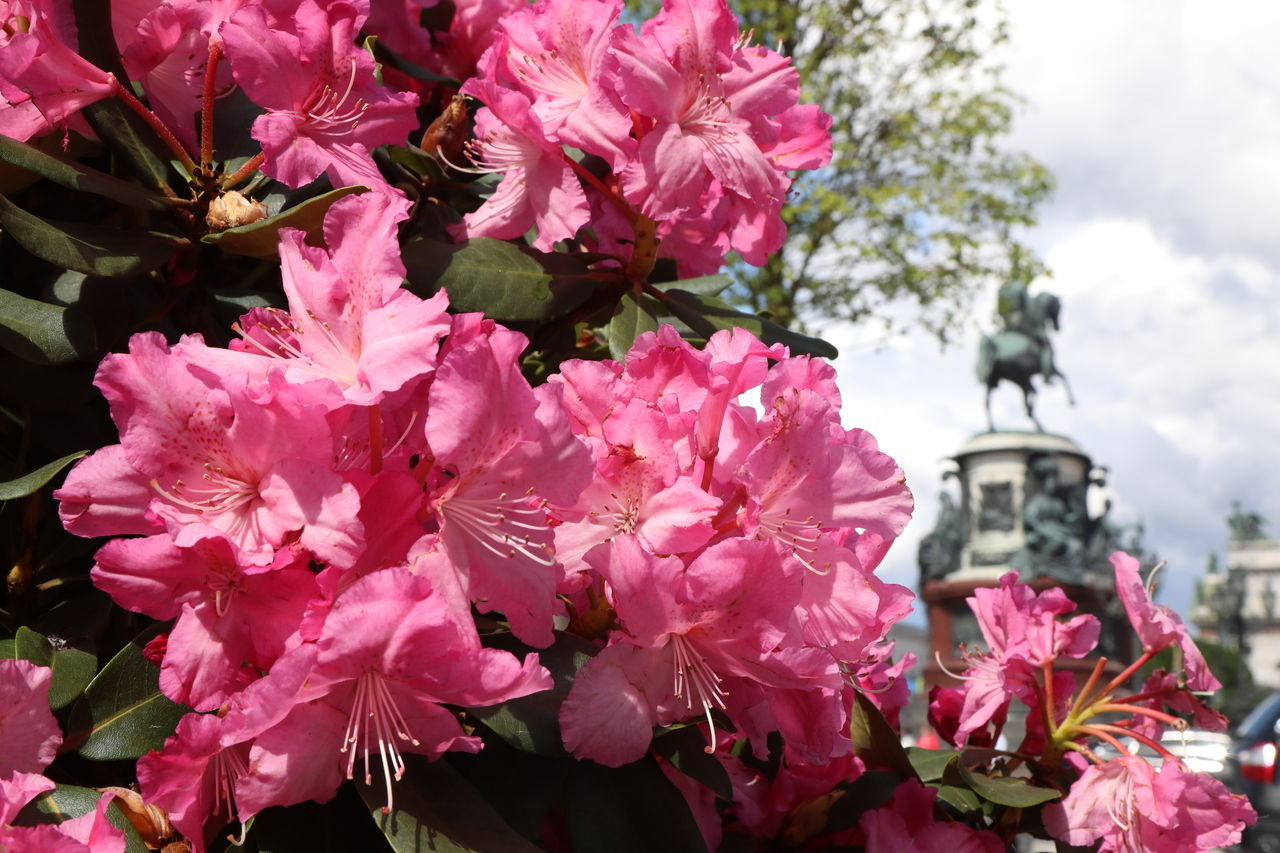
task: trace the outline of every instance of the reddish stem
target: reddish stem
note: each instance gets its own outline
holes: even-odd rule
[[[1109,702],[1093,706],[1093,712],[1098,713],[1106,713],[1110,712],[1134,714],[1148,717],[1158,720],[1166,724],[1176,726],[1183,722],[1181,719],[1149,707],[1116,702]]]
[[[221,184],[223,189],[230,189],[247,178],[260,168],[265,160],[265,152],[260,152],[249,160],[239,169],[234,173],[223,178]]]
[[[1155,652],[1144,651],[1143,655],[1130,665],[1103,688],[1090,697],[1089,703],[1109,694],[1121,686],[1139,669],[1154,657]]]
[[[1096,684],[1102,673],[1108,660],[1104,655],[1098,659],[1090,675],[1085,684],[1078,694],[1070,709],[1069,714],[1073,714],[1079,711],[1083,707],[1084,701]]]
[[[201,113],[201,165],[207,168],[212,165],[214,146],[214,102],[216,95],[215,77],[217,68],[222,56],[222,42],[220,36],[214,34],[209,41],[208,58],[205,71]]]
[[[123,85],[113,75],[109,75],[116,94],[122,100],[152,128],[182,164],[189,174],[194,174],[197,168],[196,164],[178,139],[158,117],[144,105]]]
[[[607,199],[626,217],[628,221],[634,223],[637,214],[615,189],[608,187],[595,175],[567,154],[562,154],[563,158],[579,177],[599,192]]]

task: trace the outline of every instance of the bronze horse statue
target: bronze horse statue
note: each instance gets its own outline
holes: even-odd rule
[[[991,393],[1001,380],[1011,381],[1023,390],[1026,413],[1038,430],[1043,432],[1043,428],[1033,412],[1037,390],[1031,379],[1038,375],[1043,377],[1046,384],[1052,384],[1055,377],[1061,379],[1070,405],[1075,403],[1069,384],[1054,364],[1053,351],[1048,335],[1049,326],[1055,331],[1059,329],[1060,300],[1054,294],[1043,292],[1027,299],[1015,316],[1005,315],[1009,328],[991,335],[984,335],[980,343],[977,371],[978,378],[986,387],[986,412],[989,431],[994,431],[990,406]]]

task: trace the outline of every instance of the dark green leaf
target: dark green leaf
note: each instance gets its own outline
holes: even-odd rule
[[[656,332],[660,324],[651,307],[643,297],[639,298],[632,292],[628,292],[623,295],[606,331],[611,356],[618,361],[623,361],[636,338],[646,332]]]
[[[254,223],[206,235],[201,238],[202,242],[215,245],[229,253],[264,258],[274,256],[277,252],[281,228],[296,228],[310,235],[319,232],[322,227],[325,214],[334,203],[345,196],[367,192],[369,188],[362,186],[351,186],[339,188],[309,199],[276,215]]]
[[[860,775],[856,780],[840,787],[844,790],[844,796],[832,803],[827,812],[827,821],[823,831],[829,833],[851,829],[857,826],[863,814],[886,805],[892,799],[895,788],[901,781],[898,776],[887,771],[869,770]]]
[[[378,39],[373,46],[375,55],[380,63],[416,79],[431,83],[442,83],[448,88],[457,89],[460,84],[456,79],[435,73],[402,57],[387,47],[384,41]]]
[[[861,691],[855,691],[855,701],[850,712],[850,734],[856,754],[862,759],[869,769],[884,769],[895,773],[903,779],[914,778],[916,774],[911,762],[902,746],[898,735],[887,722],[878,708]]]
[[[567,695],[577,671],[595,653],[595,647],[573,635],[558,633],[552,647],[539,650],[539,660],[551,673],[556,682],[553,688],[492,706],[469,709],[470,713],[514,747],[528,753],[550,756],[568,755],[563,746],[558,722],[560,706]]]
[[[44,635],[23,626],[18,629],[15,639],[15,657],[52,669],[52,678],[49,694],[50,707],[54,710],[64,707],[80,696],[97,671],[97,659],[93,654],[71,647],[57,648]]]
[[[1061,792],[1054,789],[1032,785],[1027,780],[1010,777],[994,777],[971,771],[960,764],[958,769],[963,779],[973,791],[987,801],[1001,805],[1019,808],[1029,808],[1061,797]]]
[[[660,290],[667,291],[673,289],[678,289],[701,296],[714,297],[733,284],[733,279],[730,275],[722,273],[694,278],[661,283],[654,286]]]
[[[0,345],[25,361],[41,364],[61,364],[81,358],[95,351],[94,330],[82,319],[68,317],[65,308],[30,299],[0,288]]]
[[[256,849],[257,853],[354,853],[391,853],[392,848],[370,818],[368,808],[351,786],[342,785],[334,798],[325,803],[306,802],[287,807],[272,807],[261,812],[251,820],[247,847],[231,846],[224,849],[223,853],[239,853]]]
[[[721,798],[727,800],[732,800],[732,783],[722,763],[714,756],[706,753],[707,741],[700,728],[696,726],[683,726],[661,734],[653,740],[653,749],[680,771],[704,785]]]
[[[500,240],[478,237],[457,245],[429,240],[414,241],[404,247],[403,254],[410,290],[425,298],[444,288],[453,309],[466,312],[478,311],[493,319],[505,321],[546,320],[562,316],[589,299],[595,286],[585,267],[576,259],[564,254],[540,252]]]
[[[917,747],[911,747],[906,750],[909,759],[919,778],[923,782],[930,782],[942,779],[944,771],[948,764],[959,754],[954,750],[936,750]]]
[[[88,734],[78,751],[86,758],[94,760],[133,759],[162,746],[165,739],[173,733],[178,721],[188,710],[165,697],[158,688],[158,667],[143,657],[142,647],[164,628],[160,625],[148,630],[124,647],[102,670],[86,688],[84,697],[72,712],[72,732]]]
[[[393,807],[390,813],[383,813],[387,795],[381,783],[369,786],[358,780],[353,784],[396,853],[419,853],[423,851],[441,851],[445,853],[536,853],[537,848],[509,827],[497,812],[462,775],[444,761],[429,762],[410,755],[407,771],[402,779],[394,784]]]
[[[101,226],[78,223],[54,223],[29,214],[0,195],[0,223],[23,248],[40,258],[57,266],[91,275],[114,277],[128,277],[155,269],[172,257],[177,248],[176,238],[149,233],[131,233]]]
[[[0,501],[6,501],[28,496],[36,492],[50,481],[65,467],[76,460],[86,455],[90,451],[77,451],[45,465],[21,477],[0,484]]]
[[[52,790],[41,794],[23,809],[18,820],[21,825],[57,824],[89,813],[95,810],[103,794],[96,789],[69,785],[59,785]],[[105,813],[110,824],[123,832],[126,844],[126,853],[147,853],[148,849],[142,838],[119,807],[114,802]]]
[[[684,798],[665,776],[653,760],[648,758],[617,768],[607,768],[590,761],[579,761],[573,767],[568,780],[565,807],[571,848],[577,853],[705,853],[706,846]]]
[[[950,806],[961,814],[968,814],[979,811],[982,806],[982,802],[976,794],[968,788],[951,785],[940,785],[938,789],[938,800]]]
[[[151,193],[133,184],[110,175],[89,168],[77,162],[45,152],[29,144],[0,135],[0,159],[41,176],[65,187],[109,198],[125,205],[160,210],[172,210],[172,204],[162,196]]]
[[[675,287],[665,290],[667,298],[664,302],[666,309],[700,335],[705,337],[717,330],[741,327],[750,331],[767,344],[780,343],[787,345],[793,355],[805,354],[831,359],[837,358],[838,350],[828,342],[792,331],[762,317],[737,310],[715,297],[703,296]]]

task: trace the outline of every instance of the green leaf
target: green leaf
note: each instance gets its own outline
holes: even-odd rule
[[[861,691],[855,691],[855,701],[850,712],[850,734],[856,754],[861,758],[869,769],[882,769],[892,771],[903,779],[915,778],[916,774],[911,762],[901,744],[899,736],[888,723],[878,708]]]
[[[618,768],[607,768],[590,761],[578,761],[572,768],[567,785],[565,811],[571,849],[577,853],[706,853],[706,845],[683,797],[652,759],[647,758]]]
[[[97,671],[97,657],[91,653],[71,647],[57,647],[45,636],[22,625],[15,634],[15,657],[52,669],[52,679],[49,692],[49,703],[52,711],[66,706],[80,696]]]
[[[133,759],[162,746],[165,739],[174,733],[178,720],[189,710],[165,697],[158,688],[159,668],[142,656],[143,645],[163,630],[164,625],[157,625],[137,637],[112,658],[90,683],[72,712],[72,732],[84,732],[87,736],[78,750],[83,757],[93,760]]]
[[[82,358],[96,351],[93,328],[82,318],[67,315],[66,308],[27,298],[0,288],[0,345],[25,361],[45,365],[61,364]]]
[[[86,455],[89,451],[85,450],[73,453],[45,465],[21,477],[0,484],[0,501],[11,500],[32,495],[44,486],[51,480],[64,468],[72,462]],[[2,298],[5,291],[0,291],[0,300]]]
[[[356,185],[332,190],[309,199],[276,215],[257,222],[202,236],[200,241],[217,246],[228,253],[261,258],[271,257],[277,254],[279,231],[283,228],[296,228],[311,235],[319,232],[322,227],[325,214],[336,201],[346,196],[368,192],[368,187]]]
[[[700,728],[690,725],[673,729],[654,738],[652,745],[655,751],[684,774],[701,783],[724,800],[732,800],[732,783],[722,763],[714,756],[706,753],[707,741]]]
[[[444,761],[427,762],[416,756],[407,756],[408,769],[400,781],[393,784],[393,807],[389,813],[382,813],[388,796],[381,782],[371,786],[357,779],[353,784],[396,853],[419,853],[423,851],[441,851],[445,853],[537,853],[538,848],[511,829],[496,811],[461,774]]]
[[[932,782],[942,779],[944,771],[948,765],[959,753],[954,750],[939,750],[927,749],[913,746],[906,750],[910,762],[921,782]]]
[[[548,320],[562,316],[586,301],[594,291],[595,282],[583,264],[571,256],[560,253],[546,253],[491,238],[477,237],[460,244],[451,244],[430,240],[417,240],[405,246],[402,253],[410,290],[425,298],[443,289],[447,291],[451,307],[462,312],[478,311],[495,320],[506,321]]]
[[[467,709],[471,714],[513,747],[527,753],[556,757],[566,756],[559,727],[560,706],[567,695],[578,670],[597,650],[582,638],[558,632],[552,647],[539,650],[539,660],[551,673],[555,682],[553,688],[492,706]],[[514,639],[508,633],[501,641],[489,643],[503,648]],[[507,650],[520,652],[519,645]]]
[[[719,330],[740,327],[749,330],[767,344],[781,343],[787,345],[794,356],[804,354],[831,359],[838,357],[838,350],[828,342],[787,329],[763,317],[736,310],[720,299],[710,296],[702,296],[675,286],[665,290],[664,307],[704,339]]]
[[[668,291],[672,289],[677,289],[701,296],[714,297],[733,284],[733,278],[729,274],[717,274],[663,283],[654,285],[658,290]]]
[[[1029,808],[1061,797],[1062,793],[1055,789],[1032,785],[1027,780],[1008,776],[993,777],[971,771],[960,763],[958,767],[961,777],[983,799],[996,804],[1017,808]]]
[[[606,331],[611,356],[618,361],[623,361],[636,338],[646,332],[656,332],[660,324],[648,302],[629,291],[624,293]]]
[[[982,802],[976,794],[968,788],[951,785],[940,785],[938,789],[938,800],[947,804],[961,814],[969,814],[981,810]]]
[[[23,809],[17,820],[23,825],[57,824],[89,813],[95,810],[99,801],[104,794],[93,788],[59,784],[51,791],[40,794]],[[148,853],[148,848],[140,835],[114,801],[105,813],[109,823],[123,832],[126,844],[126,853]]]
[[[110,175],[89,168],[77,162],[52,154],[47,153],[27,143],[0,135],[0,159],[41,176],[65,187],[109,198],[128,206],[168,211],[172,209],[172,204],[162,196],[149,192],[133,184]]]
[[[41,219],[23,210],[0,195],[0,222],[11,236],[25,249],[43,260],[60,267],[91,275],[111,277],[129,277],[157,268],[175,254],[178,243],[177,238],[149,233],[130,233],[102,226],[78,223],[55,223]]]

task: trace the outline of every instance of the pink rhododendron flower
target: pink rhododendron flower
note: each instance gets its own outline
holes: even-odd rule
[[[373,779],[369,755],[380,756],[389,801],[392,781],[404,772],[402,753],[413,752],[435,757],[450,749],[476,751],[480,740],[464,733],[455,716],[437,703],[486,706],[551,687],[551,679],[532,654],[522,663],[509,653],[482,647],[468,614],[459,614],[445,597],[435,592],[427,578],[402,568],[390,568],[364,576],[342,592],[328,612],[318,640],[298,647],[277,661],[270,674],[253,686],[260,691],[254,705],[244,710],[246,728],[261,729],[252,746],[249,772],[236,782],[236,798],[242,819],[268,806],[329,799],[343,778],[353,778],[357,756],[363,756],[365,781]]]
[[[55,788],[53,781],[38,775],[18,772],[7,778],[0,774],[0,849],[8,853],[124,853],[126,846],[124,834],[109,823],[105,813],[114,798],[110,793],[102,796],[93,810],[77,818],[65,820],[58,824],[16,827],[10,825],[24,805],[40,794]]]
[[[1043,812],[1045,826],[1052,835],[1079,847],[1101,840],[1100,852],[1119,851],[1126,853],[1160,850],[1205,851],[1238,843],[1243,825],[1255,823],[1256,815],[1242,795],[1228,793],[1224,785],[1209,775],[1189,772],[1177,759],[1167,759],[1158,770],[1143,758],[1123,755],[1105,763],[1088,767],[1061,802],[1048,805]]]
[[[19,140],[26,140],[61,126],[82,108],[111,95],[114,90],[111,76],[81,57],[76,50],[78,42],[70,0],[0,0],[0,132]]]
[[[52,762],[62,741],[62,733],[50,710],[48,696],[53,670],[19,659],[2,659],[0,663],[0,779],[16,773],[37,773]]]
[[[1137,560],[1125,553],[1117,551],[1110,558],[1115,571],[1116,591],[1141,642],[1144,652],[1155,653],[1176,643],[1181,650],[1189,688],[1194,691],[1212,691],[1220,689],[1221,685],[1209,670],[1207,664],[1180,617],[1166,606],[1154,603],[1138,572],[1140,566]]]
[[[373,58],[354,41],[367,15],[367,2],[324,2],[313,0],[262,0],[239,9],[220,30],[236,81],[253,102],[267,109],[254,123],[252,133],[268,157],[262,171],[295,188],[327,172],[335,185],[365,184],[375,189],[387,187],[371,158],[370,150],[382,144],[403,142],[418,125],[414,112],[417,95],[391,92],[375,81]]]

